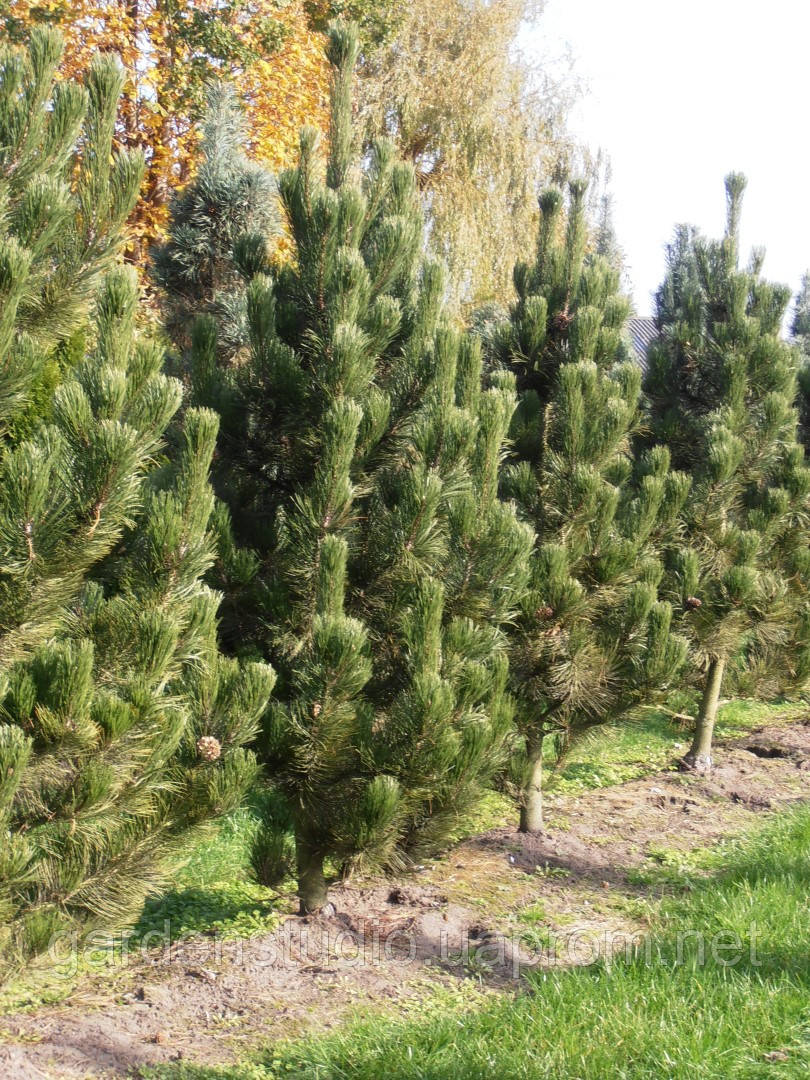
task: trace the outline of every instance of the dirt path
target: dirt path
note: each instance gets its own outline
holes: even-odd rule
[[[181,1059],[197,1063],[227,1063],[278,1037],[332,1026],[356,1006],[404,1005],[440,984],[475,976],[497,993],[514,991],[521,964],[589,963],[598,948],[611,947],[645,928],[645,901],[657,887],[639,882],[638,870],[657,849],[691,851],[748,828],[753,818],[810,796],[810,719],[800,724],[762,728],[739,742],[717,748],[717,765],[710,779],[669,772],[574,797],[548,797],[547,832],[526,838],[510,828],[500,828],[462,842],[424,871],[393,881],[346,885],[333,890],[337,913],[331,920],[289,918],[271,935],[231,943],[198,938],[129,958],[127,963],[82,979],[70,997],[58,1004],[0,1017],[0,1076],[7,1080],[130,1076],[139,1066]],[[527,924],[536,932],[527,945]]]

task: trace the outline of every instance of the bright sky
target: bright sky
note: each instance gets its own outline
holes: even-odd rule
[[[725,209],[722,179],[728,171],[742,171],[749,177],[741,227],[745,258],[752,245],[767,247],[764,276],[798,288],[801,274],[810,267],[810,2],[806,0],[549,0],[543,17],[522,43],[529,51],[555,56],[570,45],[576,73],[586,82],[587,94],[573,114],[571,129],[594,149],[602,146],[612,159],[615,227],[626,256],[638,314],[651,314],[651,297],[664,271],[663,249],[676,222],[692,222],[713,237],[722,233]]]

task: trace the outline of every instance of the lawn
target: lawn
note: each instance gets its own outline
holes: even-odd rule
[[[546,788],[568,794],[629,781],[658,770],[676,767],[677,759],[685,753],[691,740],[691,733],[677,722],[670,713],[660,709],[640,709],[628,723],[594,728],[592,733],[574,746],[556,769],[552,761],[547,769]],[[807,713],[807,705],[802,702],[763,703],[749,699],[739,699],[723,703],[718,711],[716,740],[740,737],[759,725],[791,721]]]
[[[273,1047],[256,1063],[216,1070],[177,1065],[144,1072],[144,1076],[186,1080],[221,1077],[231,1080],[275,1080],[282,1077],[315,1080],[538,1080],[545,1077],[572,1080],[674,1080],[806,1077],[810,1064],[810,808],[803,807],[775,817],[762,830],[725,851],[725,866],[706,880],[661,904],[654,921],[648,950],[584,968],[530,976],[525,992],[474,1008],[425,1009],[429,1019],[379,1017],[345,1026],[333,1034]]]
[[[133,935],[133,944],[145,938],[159,948],[168,919],[173,940],[184,935],[211,930],[223,937],[250,936],[269,930],[277,920],[279,893],[254,883],[250,869],[250,848],[259,820],[259,804],[242,808],[227,817],[212,835],[195,849],[171,891],[148,901]],[[562,762],[547,761],[546,782],[550,794],[576,795],[586,790],[618,784],[673,766],[688,744],[688,735],[664,710],[640,709],[634,720],[620,726],[599,728],[572,748]],[[761,723],[787,722],[808,711],[805,703],[765,703],[737,699],[721,706],[717,727],[718,739],[740,736]],[[29,974],[0,992],[0,1014],[62,999],[70,993],[76,980],[51,977],[46,969]],[[515,809],[505,796],[492,791],[469,818],[461,823],[453,840],[513,822]],[[101,949],[93,955],[93,966],[103,968],[110,958]],[[282,890],[281,906],[294,887],[290,880]]]

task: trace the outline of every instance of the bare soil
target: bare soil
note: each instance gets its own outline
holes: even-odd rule
[[[710,777],[670,771],[575,797],[548,795],[546,831],[526,836],[507,826],[463,841],[428,868],[393,880],[340,884],[333,889],[334,917],[302,919],[291,914],[274,933],[240,942],[200,937],[146,952],[80,979],[66,1000],[0,1016],[0,1076],[7,1080],[41,1080],[131,1076],[143,1065],[182,1060],[201,1064],[228,1063],[277,1038],[330,1027],[358,1008],[404,1008],[437,986],[473,977],[497,992],[515,992],[525,965],[588,962],[595,956],[589,943],[644,931],[644,902],[657,888],[639,883],[636,872],[657,849],[692,851],[747,829],[753,819],[810,796],[810,719],[796,725],[763,727],[742,740],[716,747],[716,765]],[[532,952],[520,938],[528,924],[547,936]]]

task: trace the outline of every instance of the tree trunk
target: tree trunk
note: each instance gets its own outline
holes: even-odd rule
[[[692,744],[683,761],[688,768],[708,773],[712,767],[712,739],[725,666],[725,659],[721,657],[711,661],[707,674],[697,724]]]
[[[299,915],[305,915],[315,913],[325,907],[328,902],[327,884],[324,874],[324,857],[299,838],[296,839],[296,852],[299,904]]]
[[[533,833],[542,831],[543,821],[542,771],[543,765],[542,736],[535,740],[527,740],[527,749],[528,765],[527,778],[523,793],[523,802],[520,813],[520,831]]]
[[[141,28],[139,0],[125,0],[123,7],[125,16],[128,23],[125,30],[126,38],[121,44],[122,60],[128,71],[129,75],[122,94],[120,109],[120,113],[124,131],[125,145],[131,151],[143,145],[139,127],[139,106],[137,82],[137,72],[130,67],[128,62],[137,48]],[[130,79],[134,81],[134,85],[130,84]]]

